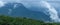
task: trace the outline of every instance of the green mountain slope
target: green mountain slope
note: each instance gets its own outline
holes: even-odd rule
[[[27,18],[23,17],[25,18],[14,17],[16,18],[8,16],[0,15],[0,25],[60,25],[59,23],[45,23],[42,21],[31,19]]]

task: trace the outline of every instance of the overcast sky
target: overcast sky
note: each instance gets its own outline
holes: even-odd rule
[[[26,2],[26,1],[30,2],[30,1],[34,2],[35,1],[35,2],[44,1],[53,1],[57,2],[56,1],[60,2],[60,0],[1,0],[0,1],[11,2],[20,2],[18,3],[22,2]],[[57,5],[60,4],[59,2],[58,4],[55,5]],[[56,3],[52,4],[54,5]],[[53,2],[52,2],[52,3],[53,3]]]
[[[60,4],[59,6],[60,3],[60,0],[4,0],[0,0],[0,1],[11,2],[20,2],[18,3],[23,2],[27,2],[28,1],[28,4],[30,2],[31,4],[31,1],[33,2],[36,1],[34,2],[45,1],[55,1],[53,4],[53,2],[50,3],[57,7],[60,7]],[[57,1],[59,2],[59,3],[55,3]]]
[[[40,0],[0,0],[1,1],[13,2],[17,2],[24,1],[42,1]],[[42,0],[45,1],[60,1],[60,0]]]

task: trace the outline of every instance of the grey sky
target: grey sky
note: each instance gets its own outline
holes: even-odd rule
[[[1,1],[13,2],[17,2],[24,1],[42,1],[40,0],[0,0]],[[60,1],[60,0],[42,0],[45,1]]]
[[[31,2],[30,3],[36,1],[36,2],[42,1],[42,0],[0,0],[0,1],[5,1],[5,2],[19,2],[20,3],[21,2],[25,3],[26,1],[28,1],[27,3]],[[60,4],[60,3],[55,3],[56,1],[59,1],[60,2],[60,0],[43,0],[43,1],[55,1],[54,3],[53,2],[50,3],[53,4],[55,6],[54,4],[56,4],[56,7],[60,6],[60,5],[57,4]]]

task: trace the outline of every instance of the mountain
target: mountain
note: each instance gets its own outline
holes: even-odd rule
[[[38,20],[50,21],[50,20],[49,16],[45,14],[42,12],[38,12],[29,10],[21,3],[6,3],[8,4],[4,4],[6,5],[0,8],[0,14],[3,14],[13,16],[18,16],[30,18]]]

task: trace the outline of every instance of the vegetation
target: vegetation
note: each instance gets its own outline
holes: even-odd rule
[[[44,23],[43,21],[35,20],[27,18],[24,17],[24,18],[15,17],[17,18],[8,16],[1,15],[0,18],[0,25],[60,25],[59,23]]]

